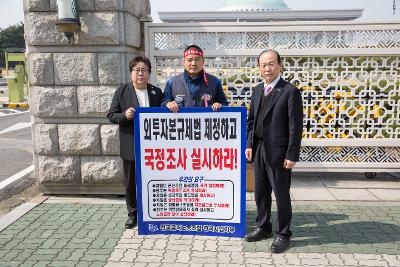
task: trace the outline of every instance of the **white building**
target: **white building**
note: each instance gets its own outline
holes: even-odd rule
[[[161,21],[171,23],[178,22],[182,23],[193,22],[258,22],[283,21],[324,21],[353,20],[358,18],[362,15],[363,9],[348,9],[326,10],[291,10],[283,0],[226,0],[222,8],[215,11],[185,12],[181,11],[167,12],[158,12]]]

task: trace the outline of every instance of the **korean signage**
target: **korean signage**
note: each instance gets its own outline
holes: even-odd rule
[[[138,213],[138,228],[139,234],[175,234],[208,235],[243,237],[245,233],[245,159],[244,153],[246,137],[246,109],[241,107],[224,107],[215,112],[208,108],[181,108],[178,113],[172,113],[166,108],[138,108],[135,113],[135,136]]]

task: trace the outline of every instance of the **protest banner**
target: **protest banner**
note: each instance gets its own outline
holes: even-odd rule
[[[211,108],[181,108],[178,113],[172,113],[166,108],[140,108],[135,111],[135,137],[136,171],[138,210],[138,234],[176,234],[207,235],[244,237],[245,231],[245,173],[246,109],[241,107],[223,107],[215,113]]]

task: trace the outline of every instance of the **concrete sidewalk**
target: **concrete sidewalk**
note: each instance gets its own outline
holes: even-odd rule
[[[245,243],[242,239],[218,237],[169,235],[138,236],[136,230],[125,230],[126,210],[123,198],[41,197],[16,209],[0,219],[0,228],[9,224],[0,234],[0,266],[228,266],[400,266],[400,179],[389,175],[371,180],[352,174],[337,174],[337,178],[330,178],[325,174],[314,174],[311,178],[304,174],[295,174],[292,192],[294,216],[292,226],[293,236],[291,248],[284,254],[270,254],[270,245],[273,239],[252,243]],[[246,221],[249,229],[253,227],[256,215],[253,194],[248,193]]]

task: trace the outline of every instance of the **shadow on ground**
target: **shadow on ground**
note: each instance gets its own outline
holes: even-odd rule
[[[369,207],[372,209],[380,209],[380,216],[376,216],[371,212],[365,212],[366,206],[358,211],[352,208],[346,211],[345,209],[334,211],[297,211],[295,206],[291,228],[293,233],[291,248],[288,252],[343,253],[347,253],[388,254],[397,255],[400,248],[400,228],[399,223],[400,213],[400,208],[390,215],[393,207]],[[268,240],[244,244],[245,251],[269,251],[273,239]],[[248,210],[247,214],[247,232],[255,227],[255,222],[256,214],[255,210]],[[276,217],[276,211],[273,211],[272,216],[274,221]],[[385,208],[388,215],[384,217]],[[273,227],[277,226],[273,220]]]

